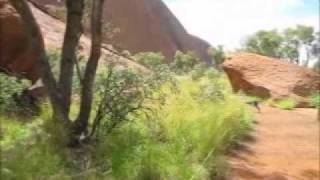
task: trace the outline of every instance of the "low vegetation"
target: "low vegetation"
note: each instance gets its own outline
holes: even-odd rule
[[[314,107],[320,108],[320,91],[313,93],[313,95],[311,97],[311,102]]]
[[[96,115],[102,107],[104,113],[99,120],[91,119],[90,126],[97,126],[96,134],[87,142],[83,142],[82,149],[65,149],[57,144],[56,136],[60,131],[51,119],[51,109],[49,105],[44,104],[40,115],[34,117],[31,122],[25,123],[14,118],[1,115],[1,138],[0,143],[2,151],[1,156],[1,178],[8,179],[130,179],[207,179],[223,177],[227,169],[227,164],[224,157],[225,151],[236,142],[242,139],[251,129],[253,117],[243,100],[238,95],[233,94],[225,76],[213,69],[207,68],[200,65],[195,65],[188,71],[187,65],[191,65],[188,61],[179,59],[179,62],[187,62],[180,71],[176,65],[171,66],[153,62],[162,57],[154,54],[140,54],[141,59],[150,58],[144,62],[155,72],[151,75],[143,75],[133,70],[107,65],[99,70],[95,86],[95,95],[94,106]],[[76,102],[73,106],[79,106]]]
[[[18,97],[22,95],[24,89],[30,86],[30,82],[27,81],[22,79],[19,79],[13,76],[8,76],[0,73],[0,114],[6,113],[8,115],[13,114],[27,110],[26,108],[18,98]]]
[[[274,107],[287,110],[291,110],[295,108],[297,105],[296,99],[295,101],[293,98],[283,98],[285,99],[275,100],[271,100],[267,103],[270,103],[268,104]]]

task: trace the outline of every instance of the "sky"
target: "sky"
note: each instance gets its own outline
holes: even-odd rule
[[[260,30],[266,30],[277,29],[282,30],[288,27],[293,27],[298,24],[313,26],[318,32],[319,28],[319,4],[318,0],[164,0],[164,1],[185,27],[189,33],[196,35],[206,40],[213,45],[222,45],[228,50],[239,48],[246,38],[251,35]]]

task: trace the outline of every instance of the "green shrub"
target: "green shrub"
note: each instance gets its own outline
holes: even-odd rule
[[[193,80],[198,80],[206,75],[206,73],[208,70],[209,69],[205,64],[201,63],[196,65],[195,65],[192,71],[191,72],[191,76]]]
[[[101,134],[102,135],[108,134],[115,128],[124,121],[128,121],[133,118],[136,111],[142,109],[143,109],[143,102],[147,97],[151,89],[147,85],[144,80],[142,75],[133,69],[121,69],[110,65],[105,73],[105,77],[101,77],[97,83],[97,91],[99,96],[97,108],[97,115],[93,123],[94,128],[94,132],[97,131],[97,135]]]
[[[59,128],[51,124],[49,107],[45,107],[44,113],[29,126],[25,124],[13,124],[4,129],[4,137],[0,142],[1,147],[5,147],[1,160],[1,178],[6,179],[124,179],[132,180],[149,179],[182,179],[216,179],[224,176],[227,166],[224,156],[225,151],[236,142],[240,140],[250,131],[252,124],[252,114],[239,96],[233,94],[226,77],[214,71],[207,73],[195,82],[190,75],[175,77],[175,83],[168,81],[157,81],[158,72],[151,75],[143,75],[131,70],[119,68],[109,75],[111,69],[101,69],[95,88],[102,93],[96,95],[95,107],[101,102],[105,102],[109,106],[99,130],[102,136],[82,149],[79,156],[76,151],[72,151],[69,156],[65,156],[64,149],[57,145],[54,134],[59,134]],[[126,113],[130,107],[134,107],[141,102],[143,108],[137,110],[133,113]],[[74,161],[70,162],[70,156],[75,153],[84,162]],[[111,131],[107,132],[113,121],[117,124]],[[108,98],[104,99],[105,94]]]
[[[315,93],[311,96],[311,104],[315,107],[320,108],[320,91]]]
[[[0,156],[1,169],[0,176],[1,179],[16,180],[24,179],[28,180],[37,179],[48,179],[63,172],[64,168],[63,157],[58,152],[57,148],[49,139],[49,135],[43,131],[42,124],[43,120],[36,120],[28,124],[20,122],[14,119],[10,119],[0,116],[1,130],[3,134],[0,140],[0,147],[1,151]]]
[[[283,99],[277,100],[272,100],[269,104],[274,107],[287,110],[291,110],[295,108],[297,104],[296,100],[295,100],[292,98],[287,98]]]
[[[30,87],[30,82],[26,80],[17,79],[17,78],[0,73],[0,114],[5,114],[10,115],[11,113],[15,113],[20,111],[24,111],[27,107],[19,106],[18,102],[16,102],[14,97],[19,97],[23,91],[29,87]]]
[[[154,69],[161,65],[163,65],[165,62],[165,57],[161,54],[163,53],[146,52],[142,52],[144,53],[139,53],[134,56],[134,57],[137,61],[139,63],[151,69]]]
[[[52,71],[56,79],[59,77],[60,71],[60,64],[61,52],[57,49],[51,49],[49,50],[47,55],[48,55],[49,62],[52,69]]]
[[[179,74],[189,72],[193,69],[195,65],[199,63],[201,60],[197,57],[196,56],[193,52],[189,51],[190,52],[185,53],[178,51],[177,51],[173,61],[170,65],[173,71]]]
[[[208,85],[212,82],[205,78],[200,81],[195,82],[189,77],[179,77],[177,84],[179,91],[173,92],[164,85],[161,91],[167,91],[165,103],[158,106],[154,104],[157,110],[152,113],[147,114],[143,113],[132,122],[126,122],[120,127],[107,136],[103,142],[99,146],[95,154],[99,164],[104,164],[104,171],[108,172],[108,178],[113,179],[141,179],[153,177],[155,179],[189,179],[192,177],[196,179],[210,179],[210,177],[223,176],[226,165],[223,154],[227,148],[247,134],[251,127],[252,117],[250,112],[243,103],[240,98],[222,89],[224,95],[224,99],[219,101],[213,101],[209,99],[204,100],[199,98],[202,90],[202,86]]]
[[[224,47],[221,45],[216,46],[218,47],[212,47],[208,49],[208,53],[212,58],[216,65],[220,65],[224,62],[226,58],[226,54],[224,50]]]
[[[81,55],[78,55],[78,62],[75,66],[75,71],[77,71],[74,76],[73,79],[72,85],[73,91],[77,93],[77,94],[80,92],[81,84],[79,77],[79,76],[83,77],[85,65],[86,60],[84,59],[87,58]],[[48,50],[48,54],[49,62],[51,67],[55,78],[58,79],[60,74],[60,64],[61,54],[60,50],[56,49],[50,49]]]

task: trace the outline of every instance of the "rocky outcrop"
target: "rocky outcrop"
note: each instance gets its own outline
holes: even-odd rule
[[[30,42],[27,35],[24,30],[19,16],[7,0],[0,0],[0,62],[0,71],[17,76],[21,76],[26,77],[34,82],[37,80],[40,75],[40,71],[36,64],[39,54],[33,52]]]
[[[39,67],[36,63],[39,55],[32,51],[30,43],[19,16],[14,9],[8,2],[8,0],[0,0],[0,66],[0,71],[13,75],[25,77],[35,83],[40,77],[40,71]],[[65,27],[64,23],[44,13],[37,8],[30,4],[33,13],[36,18],[38,23],[40,26],[44,40],[47,49],[60,49],[63,41]],[[126,67],[132,67],[145,72],[149,71],[142,66],[112,51],[108,46],[104,45],[103,52],[104,59]],[[80,52],[84,54],[89,54],[90,45],[90,41],[86,36],[82,36],[80,43]]]
[[[33,13],[36,18],[39,25],[41,29],[47,49],[61,49],[63,42],[65,28],[65,24],[61,21],[52,17],[30,4]],[[116,64],[126,67],[131,67],[147,73],[148,71],[146,68],[134,62],[134,61],[123,56],[119,53],[112,49],[109,45],[103,44],[102,47],[102,58],[101,63],[105,63],[105,61],[113,62]],[[87,36],[83,35],[80,40],[79,47],[79,52],[86,57],[89,53],[91,44],[90,40]]]
[[[105,43],[115,45],[113,46],[120,50],[128,50],[132,53],[135,53],[148,51],[161,52],[166,56],[169,61],[172,60],[177,50],[184,52],[192,51],[199,57],[208,63],[211,63],[211,59],[206,50],[211,46],[207,42],[189,34],[165,4],[160,0],[108,0],[105,5],[106,7],[104,16],[104,20],[108,23],[110,28],[120,30],[110,35],[106,35],[104,41]],[[61,12],[63,12],[64,2],[55,0],[29,0],[44,10],[61,19]]]
[[[320,74],[312,70],[288,63],[282,60],[267,57],[255,54],[247,53],[240,53],[231,56],[223,65],[223,69],[227,74],[230,80],[232,86],[235,91],[242,91],[250,95],[266,98],[281,99],[281,98],[290,97],[294,98],[298,103],[298,107],[305,107],[309,105],[308,101],[308,97],[313,93],[320,89]]]

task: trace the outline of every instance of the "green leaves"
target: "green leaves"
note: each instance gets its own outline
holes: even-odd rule
[[[219,65],[223,63],[226,57],[223,47],[224,46],[218,45],[217,47],[213,47],[208,49],[208,52],[209,54],[213,59],[216,65]]]
[[[137,61],[139,63],[151,69],[154,69],[161,65],[163,65],[165,62],[165,58],[161,53],[147,52],[142,52],[144,53],[139,53],[134,56],[134,57]]]
[[[245,48],[247,51],[267,56],[279,58],[281,56],[280,49],[281,46],[283,42],[283,37],[275,30],[271,30],[273,31],[260,31],[255,34],[248,39],[245,44]]]
[[[30,86],[30,82],[26,81],[28,80],[23,80],[3,74],[0,73],[0,113],[6,113],[11,112],[17,109],[18,107],[15,101],[14,100],[14,95],[19,96],[22,92],[25,89]]]
[[[190,52],[184,53],[180,51],[177,51],[175,56],[174,61],[171,65],[172,69],[176,72],[181,74],[182,73],[188,72],[192,70],[194,66],[200,62],[200,59],[196,57],[194,53],[189,51]]]
[[[246,41],[243,48],[247,51],[271,57],[287,59],[293,63],[299,63],[299,48],[305,46],[311,46],[312,42],[316,39],[316,34],[313,27],[301,25],[297,25],[296,27],[292,28],[288,28],[281,32],[276,30],[264,31],[260,31],[253,35],[249,37]],[[312,52],[306,52],[309,54]]]

